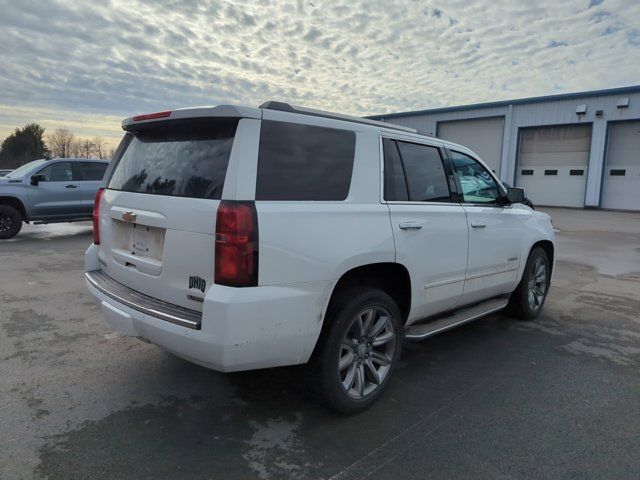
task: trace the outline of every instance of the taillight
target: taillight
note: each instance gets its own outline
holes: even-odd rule
[[[215,272],[214,281],[218,284],[237,287],[245,287],[256,286],[258,282],[258,224],[255,203],[250,201],[221,201],[217,211],[215,241]]]
[[[133,119],[134,121],[138,121],[154,119],[161,118],[166,118],[170,116],[172,112],[170,111],[163,111],[161,112],[155,112],[153,113],[134,116]]]
[[[93,243],[97,245],[101,244],[100,243],[99,222],[99,212],[100,202],[102,197],[104,193],[104,188],[100,188],[97,192],[94,201],[93,213],[92,217],[93,221]]]

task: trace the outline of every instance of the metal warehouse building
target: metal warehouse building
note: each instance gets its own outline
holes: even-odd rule
[[[640,210],[640,85],[571,94],[566,94],[390,114],[373,118],[411,127],[466,146],[476,152],[505,182],[526,188],[528,197],[536,204],[549,206],[596,207],[611,209]]]

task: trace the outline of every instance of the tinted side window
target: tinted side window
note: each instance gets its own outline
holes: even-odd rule
[[[455,172],[458,176],[461,184],[462,189],[463,201],[469,203],[494,203],[501,194],[494,179],[483,166],[471,157],[456,151],[451,151],[453,167]]]
[[[58,162],[50,165],[39,171],[38,173],[44,175],[44,181],[54,182],[59,181],[73,181],[73,174],[72,167],[70,162]]]
[[[399,141],[397,142],[406,175],[410,200],[420,202],[450,202],[450,194],[447,179],[441,157],[438,148],[430,146]]]
[[[81,162],[79,165],[80,176],[80,180],[87,181],[101,181],[105,173],[107,167],[107,163],[87,162]]]
[[[266,120],[262,122],[260,139],[256,191],[256,200],[314,200],[318,201],[343,200],[348,196],[353,168],[355,148],[355,133],[350,131]]]
[[[388,201],[408,201],[408,196],[404,170],[399,155],[397,146],[395,141],[388,139],[383,139],[384,167],[385,184],[384,189],[384,199]]]

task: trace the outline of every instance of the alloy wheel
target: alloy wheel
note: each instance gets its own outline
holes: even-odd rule
[[[14,221],[12,217],[8,215],[4,214],[0,214],[0,232],[7,232],[12,230],[14,226]]]
[[[369,395],[381,385],[391,369],[396,353],[396,328],[389,311],[379,306],[371,306],[359,312],[354,318],[346,332],[341,344],[338,362],[338,371],[342,387],[349,396],[356,399],[361,399]]]
[[[546,263],[542,257],[537,257],[535,261],[528,280],[528,290],[527,295],[529,308],[533,311],[539,310],[545,298],[547,287],[547,268]]]

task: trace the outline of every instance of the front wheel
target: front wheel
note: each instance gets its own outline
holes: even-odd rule
[[[8,239],[13,237],[19,233],[22,227],[22,217],[19,211],[9,205],[0,205],[0,239]]]
[[[521,281],[516,289],[512,294],[507,308],[509,313],[518,318],[525,320],[531,320],[536,318],[540,313],[547,297],[550,281],[550,265],[548,257],[544,249],[537,247],[531,251],[527,260]]]
[[[316,371],[312,379],[318,382],[326,404],[332,409],[342,413],[354,413],[366,409],[378,399],[388,384],[400,357],[403,331],[401,314],[394,300],[384,292],[371,288],[360,288],[343,292],[330,307],[325,320],[330,328],[320,340],[319,347],[312,360],[312,367]]]

